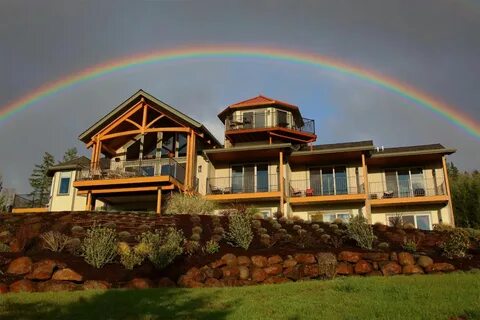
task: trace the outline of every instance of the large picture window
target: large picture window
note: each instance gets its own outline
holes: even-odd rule
[[[313,195],[329,195],[348,194],[348,184],[346,172],[346,167],[340,166],[339,167],[319,168],[314,168],[310,169],[310,188],[312,191]]]
[[[431,230],[431,221],[429,213],[403,213],[401,214],[387,215],[387,221],[390,226],[393,226],[396,219],[401,219],[403,224],[411,224],[415,226],[415,228],[423,230]]]
[[[265,192],[272,191],[270,187],[268,169],[268,164],[250,164],[248,165],[235,165],[231,167],[232,173],[232,177],[231,188],[233,193],[248,192]]]

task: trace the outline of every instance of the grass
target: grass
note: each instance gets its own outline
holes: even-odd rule
[[[475,272],[420,276],[372,277],[358,277],[340,278],[330,281],[309,281],[276,285],[268,285],[233,288],[181,289],[174,288],[139,290],[80,291],[67,293],[9,294],[0,296],[0,319],[447,319],[458,317],[465,319],[480,319],[480,272]]]

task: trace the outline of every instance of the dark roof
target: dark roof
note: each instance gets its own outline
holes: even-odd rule
[[[94,124],[79,136],[80,140],[86,143],[88,143],[93,136],[102,129],[105,124],[110,122],[129,109],[142,98],[142,97],[150,102],[152,106],[157,108],[161,111],[166,112],[182,120],[187,124],[201,131],[216,144],[219,146],[222,145],[204,125],[181,112],[144,91],[141,89],[134,94]]]
[[[54,173],[58,171],[63,171],[74,170],[83,168],[87,167],[87,169],[90,165],[90,159],[84,156],[82,156],[75,159],[61,163],[52,166],[48,169],[47,174],[49,176],[53,176]]]
[[[348,142],[341,143],[327,144],[315,145],[311,148],[306,145],[302,146],[298,151],[294,151],[291,155],[305,155],[311,153],[311,154],[318,153],[332,153],[341,152],[364,151],[370,151],[374,149],[373,142],[372,140],[368,140],[364,141]]]
[[[373,150],[372,156],[375,157],[389,156],[402,155],[425,154],[439,153],[442,154],[451,154],[457,151],[454,149],[444,147],[442,144],[428,144],[426,145],[418,145],[410,146],[394,147],[382,148]]]

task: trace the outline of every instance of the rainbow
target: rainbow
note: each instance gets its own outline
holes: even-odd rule
[[[206,46],[184,47],[166,50],[161,50],[124,57],[99,64],[44,85],[12,102],[0,108],[0,125],[8,119],[24,110],[34,106],[37,102],[60,91],[72,86],[119,70],[154,63],[193,59],[216,58],[254,58],[281,61],[306,65],[347,75],[373,84],[381,88],[394,93],[408,100],[413,106],[432,112],[476,139],[480,140],[480,124],[475,121],[468,115],[461,112],[457,109],[411,86],[389,77],[361,67],[348,64],[340,60],[312,53],[270,47],[217,45],[215,46]]]

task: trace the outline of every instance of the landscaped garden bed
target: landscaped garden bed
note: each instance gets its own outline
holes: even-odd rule
[[[160,215],[123,212],[114,213],[110,212],[61,212],[23,215],[0,214],[0,238],[1,248],[0,259],[0,292],[79,290],[83,289],[138,288],[173,286],[195,287],[212,286],[239,286],[266,283],[278,283],[309,279],[327,279],[336,276],[386,276],[400,274],[413,274],[434,273],[480,268],[480,248],[475,232],[445,228],[441,231],[422,231],[406,226],[389,227],[382,225],[369,226],[362,223],[311,223],[299,220],[249,218],[246,213],[227,216],[197,215]]]

